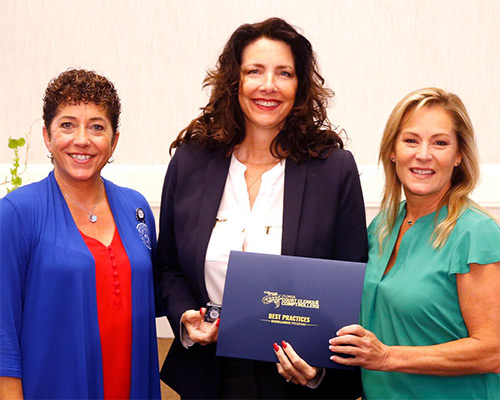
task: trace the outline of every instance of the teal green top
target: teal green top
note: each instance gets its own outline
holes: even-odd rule
[[[369,256],[364,283],[360,321],[362,326],[371,331],[386,345],[422,346],[439,344],[467,337],[468,332],[460,310],[455,274],[470,272],[470,262],[484,265],[500,261],[500,228],[494,220],[483,214],[469,208],[461,215],[444,247],[437,249],[433,248],[430,238],[435,226],[435,212],[418,219],[403,236],[396,262],[390,271],[384,276],[384,272],[394,247],[406,210],[403,202],[393,231],[385,240],[382,253],[379,252],[377,229],[384,219],[381,212],[369,226]],[[500,374],[487,374],[452,377],[362,370],[363,389],[366,399],[500,399]],[[438,222],[446,217],[447,212],[446,206],[439,213]]]

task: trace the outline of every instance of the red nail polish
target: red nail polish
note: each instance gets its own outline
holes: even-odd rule
[[[279,351],[279,347],[277,343],[274,343],[273,345],[274,349],[276,352]]]
[[[220,319],[219,317],[216,321],[216,325],[218,328],[220,323]]]
[[[204,309],[200,308],[199,312],[201,313],[199,314],[202,314],[202,310]]]
[[[285,341],[281,341],[283,342],[281,343],[283,348],[286,348],[287,347],[287,343]]]

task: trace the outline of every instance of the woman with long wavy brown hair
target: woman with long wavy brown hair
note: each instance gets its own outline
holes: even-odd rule
[[[358,372],[324,371],[301,362],[295,364],[287,355],[292,347],[288,343],[274,344],[278,364],[236,359],[220,359],[214,356],[219,324],[204,322],[207,302],[221,304],[229,251],[234,250],[355,261],[366,261],[367,246],[364,207],[357,169],[351,153],[343,149],[343,141],[327,119],[326,105],[333,92],[324,87],[310,42],[285,21],[274,17],[260,23],[242,25],[232,35],[219,58],[216,68],[209,73],[203,84],[212,89],[209,102],[172,144],[171,149],[176,149],[166,174],[161,207],[159,244],[158,303],[159,312],[167,315],[176,337],[161,371],[162,379],[184,398],[270,398],[307,397],[352,398],[360,394]]]

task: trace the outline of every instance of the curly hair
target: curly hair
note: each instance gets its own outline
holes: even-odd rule
[[[88,71],[83,69],[72,69],[62,73],[50,82],[45,92],[43,99],[43,117],[45,126],[50,136],[50,126],[60,106],[64,106],[83,103],[85,104],[92,103],[103,106],[111,122],[113,133],[113,139],[118,129],[121,110],[121,106],[120,99],[114,86],[108,79],[92,71]]]
[[[242,142],[245,136],[245,121],[238,99],[240,83],[242,54],[245,47],[262,37],[283,42],[290,46],[298,79],[298,85],[294,105],[281,130],[271,144],[271,153],[278,158],[289,157],[299,163],[308,158],[324,158],[335,148],[343,148],[343,141],[328,120],[326,108],[329,100],[335,93],[324,86],[324,79],[320,74],[315,55],[309,41],[284,20],[277,18],[271,18],[259,23],[242,25],[232,34],[219,58],[215,68],[208,72],[202,87],[211,87],[211,94],[208,104],[202,108],[202,113],[183,129],[171,145],[170,151],[185,142],[192,141],[215,151],[222,151],[226,156],[230,155],[234,147]]]
[[[394,229],[402,194],[402,183],[397,175],[395,166],[390,158],[393,151],[402,126],[416,112],[424,107],[440,107],[448,113],[454,122],[454,127],[458,143],[458,150],[462,156],[462,160],[459,166],[455,167],[451,177],[451,185],[438,207],[438,211],[446,205],[448,209],[447,217],[437,225],[432,236],[434,248],[440,247],[444,245],[455,225],[458,218],[468,207],[484,214],[491,215],[468,197],[475,187],[479,179],[479,161],[473,125],[462,101],[457,95],[438,88],[424,88],[411,92],[396,105],[389,118],[385,127],[379,153],[379,162],[383,165],[385,176],[385,184],[381,208],[385,213],[385,224],[381,224],[378,233],[379,246],[382,246],[385,238]]]

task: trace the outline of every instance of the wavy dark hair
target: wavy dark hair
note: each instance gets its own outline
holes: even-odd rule
[[[43,99],[43,114],[44,124],[50,136],[50,126],[60,106],[64,106],[83,103],[84,104],[92,103],[102,106],[111,122],[114,138],[118,129],[121,110],[121,106],[120,99],[114,86],[108,79],[92,71],[81,69],[71,69],[62,73],[50,82],[45,92]]]
[[[231,154],[234,147],[242,142],[245,136],[245,123],[238,99],[240,83],[242,54],[245,47],[262,37],[284,42],[290,46],[298,79],[298,85],[294,105],[284,124],[282,129],[272,142],[270,151],[277,158],[289,157],[299,163],[308,158],[324,158],[335,148],[343,148],[343,141],[328,120],[326,108],[329,100],[334,95],[333,91],[324,86],[324,79],[320,74],[315,55],[309,41],[284,20],[277,18],[271,18],[259,23],[242,25],[231,36],[218,60],[215,68],[208,72],[202,87],[211,87],[210,101],[202,110],[201,114],[182,130],[170,147],[170,152],[184,142],[196,142],[205,147],[215,151],[222,151],[226,157]]]

